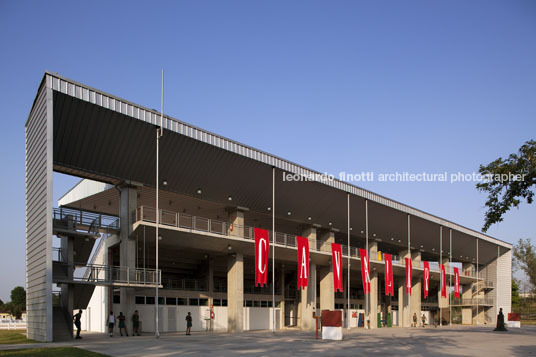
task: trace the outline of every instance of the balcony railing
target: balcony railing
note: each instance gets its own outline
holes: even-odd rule
[[[208,287],[205,280],[191,279],[162,279],[162,285],[164,289],[186,290],[189,291],[208,291]]]
[[[107,215],[96,213],[73,209],[60,207],[58,208],[53,208],[53,220],[64,222],[67,226],[68,223],[72,222],[74,228],[79,227],[91,233],[95,233],[99,231],[99,229],[114,230],[120,230],[120,219],[116,216]]]
[[[486,298],[480,299],[458,299],[454,298],[453,300],[452,298],[452,306],[478,306],[476,305],[485,306],[492,306],[495,304],[494,303],[493,299]]]
[[[160,225],[210,233],[224,236],[237,237],[252,240],[254,239],[254,227],[243,225],[238,225],[202,217],[194,216],[183,213],[160,210]],[[156,209],[151,207],[141,206],[135,210],[135,221],[143,221],[152,223],[156,223]],[[275,244],[290,247],[296,247],[296,236],[292,234],[277,232],[275,234]],[[314,251],[331,253],[331,245],[319,240],[309,239],[309,249]],[[351,246],[349,251],[347,245],[341,244],[342,255],[348,258],[348,250],[351,257],[360,259],[359,248]],[[405,260],[394,254],[392,258],[395,266],[405,267]],[[382,253],[380,259],[377,254],[371,254],[369,258],[370,262],[376,262],[385,261]],[[430,262],[430,270],[437,273],[440,271],[438,262]],[[446,266],[446,274],[454,274],[453,266]],[[413,268],[423,268],[422,262],[413,262]],[[273,243],[273,232],[269,230],[269,241]],[[476,273],[473,273],[472,277],[476,277]],[[469,276],[471,275],[461,274],[463,276]]]
[[[149,269],[101,265],[89,264],[82,268],[75,269],[73,276],[73,281],[97,284],[104,284],[134,286],[155,286],[161,279],[161,271],[157,271],[153,269]]]

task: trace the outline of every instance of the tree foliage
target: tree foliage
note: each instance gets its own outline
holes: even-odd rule
[[[18,286],[11,290],[11,303],[18,307],[19,307],[24,310],[26,307],[26,292],[24,288],[20,286]]]
[[[532,245],[531,241],[528,238],[524,240],[520,239],[514,247],[513,251],[514,259],[514,267],[522,270],[527,276],[532,287],[532,291],[536,291],[536,247]]]
[[[525,199],[528,204],[532,204],[535,192],[533,191],[536,184],[536,140],[530,140],[521,146],[517,154],[510,154],[507,159],[499,158],[487,165],[480,165],[479,173],[483,175],[490,175],[493,177],[498,177],[495,175],[524,175],[524,180],[488,180],[478,183],[476,186],[479,191],[488,193],[488,197],[485,205],[487,209],[485,216],[485,222],[482,229],[485,233],[491,225],[502,221],[504,215],[510,208],[519,206],[521,199]]]
[[[518,279],[512,278],[512,282],[511,286],[512,290],[511,298],[512,306],[512,311],[517,312],[520,306],[519,284],[519,283]]]

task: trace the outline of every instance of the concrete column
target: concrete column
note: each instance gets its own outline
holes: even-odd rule
[[[284,328],[285,324],[285,272],[285,267],[283,264],[281,267],[280,276],[281,296],[280,312],[280,316],[281,328]]]
[[[298,309],[299,311],[300,326],[302,330],[313,330],[315,327],[315,320],[313,316],[316,312],[316,265],[310,262],[309,265],[309,273],[308,286],[300,291],[300,300]],[[316,242],[317,233],[315,227],[306,227],[303,231],[302,236],[309,239],[310,251],[314,250],[314,245]]]
[[[370,310],[370,328],[377,328],[377,314],[379,310],[378,307],[379,300],[378,299],[378,282],[379,280],[378,275],[373,269],[370,265],[370,275],[371,281],[369,306]],[[376,261],[378,252],[378,246],[377,242],[369,242],[369,261]]]
[[[209,255],[208,262],[208,272],[207,276],[208,282],[209,306],[213,306],[214,292],[214,257],[210,256]]]
[[[227,296],[228,304],[227,308],[228,320],[228,332],[233,333],[242,332],[244,324],[243,319],[244,289],[244,269],[243,254],[237,253],[228,257],[227,288]]]
[[[136,240],[131,236],[132,230],[132,213],[137,209],[137,192],[135,187],[123,186],[120,190],[120,219],[121,223],[120,228],[120,266],[123,268],[130,268],[134,269],[136,266]],[[128,318],[133,315],[135,308],[135,296],[132,288],[121,287],[120,290],[120,311],[115,313],[122,312]],[[134,272],[129,272],[130,277],[134,278]],[[125,270],[123,278],[127,278]],[[152,236],[153,240],[156,238]]]
[[[406,286],[406,277],[404,272],[404,277],[400,277],[399,294],[399,320],[403,321],[403,325],[402,323],[401,326],[410,327],[412,322],[412,317],[410,309],[410,297],[407,293]],[[399,253],[400,258],[405,266],[405,258],[411,258],[411,254],[408,250],[404,250]],[[405,267],[404,270],[405,273]]]
[[[421,316],[421,311],[422,277],[415,277],[415,270],[412,273],[412,288],[410,300],[411,300],[410,307],[410,313],[412,323],[413,321],[413,315],[416,314],[417,318],[418,324],[422,323]],[[420,266],[421,262],[421,252],[412,252],[412,266]]]
[[[245,209],[229,208],[231,209],[227,209],[229,226],[228,229],[228,235],[242,237],[244,236],[244,213]]]
[[[320,293],[320,310],[333,310],[335,306],[334,281],[333,283],[333,265],[330,263],[328,267],[319,267]],[[331,231],[327,231],[322,233],[319,239],[321,243],[321,250],[326,251],[331,251],[331,243],[335,243],[335,233]]]
[[[445,316],[445,309],[446,309],[448,309],[449,305],[449,277],[448,273],[449,265],[449,259],[447,258],[443,258],[443,263],[441,263],[445,265],[445,271],[446,287],[447,291],[446,298],[442,298],[441,295],[441,275],[440,278],[440,282],[439,280],[440,286],[440,288],[438,292],[438,307],[443,309],[443,316]],[[448,317],[448,310],[447,310],[447,314],[446,316]],[[446,318],[447,322],[448,318]]]

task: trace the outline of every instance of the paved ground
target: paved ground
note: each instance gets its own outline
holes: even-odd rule
[[[345,333],[344,341],[331,341],[315,340],[314,333],[306,333],[299,331],[281,331],[274,335],[270,332],[248,332],[241,334],[212,334],[200,333],[187,336],[180,334],[165,334],[158,340],[149,335],[138,337],[108,337],[102,334],[86,334],[84,339],[63,343],[20,345],[0,345],[0,350],[47,346],[63,346],[70,345],[114,356],[209,356],[307,356],[312,355],[335,356],[440,356],[536,356],[536,326],[527,326],[501,333],[492,331],[493,327],[469,327],[455,326],[435,328],[385,328],[373,330],[353,330]]]

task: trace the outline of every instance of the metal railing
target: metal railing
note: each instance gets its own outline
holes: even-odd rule
[[[89,264],[81,269],[75,269],[73,276],[73,281],[99,284],[134,285],[138,286],[142,285],[155,286],[161,279],[161,271],[157,271],[153,269],[149,269],[125,267],[103,265]]]
[[[67,262],[67,259],[64,254],[63,250],[59,247],[53,247],[52,250],[52,260],[64,263]]]
[[[116,230],[120,230],[120,217],[90,212],[68,208],[58,207],[60,208],[53,208],[53,219],[64,222],[66,225],[72,221],[74,227],[80,226],[86,228],[89,233],[94,233],[99,231],[99,229]]]
[[[191,279],[162,279],[162,287],[165,289],[186,290],[189,291],[208,291],[207,283],[205,280]]]
[[[452,306],[478,306],[476,305],[483,306],[493,306],[494,304],[494,300],[492,299],[487,298],[471,299],[454,298],[453,300],[452,298]]]

